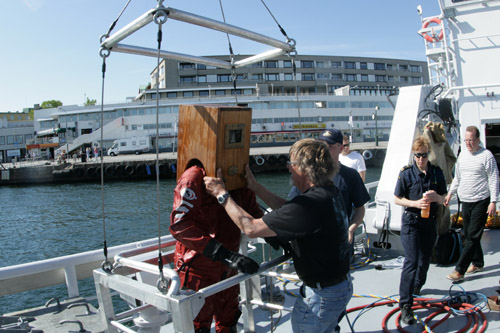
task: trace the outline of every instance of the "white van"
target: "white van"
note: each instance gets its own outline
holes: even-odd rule
[[[143,153],[149,152],[152,148],[151,139],[150,137],[134,137],[130,138],[126,138],[120,139],[114,141],[112,147],[108,149],[108,156],[115,156],[121,154],[129,154],[134,153],[137,155]]]

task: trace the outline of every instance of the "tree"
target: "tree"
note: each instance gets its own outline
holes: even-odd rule
[[[90,100],[87,96],[87,99],[85,103],[84,102],[84,106],[92,106],[96,104],[96,100],[94,99]]]
[[[41,106],[40,106],[42,109],[55,108],[59,106],[61,106],[64,104],[61,101],[57,100],[50,100],[42,102]]]

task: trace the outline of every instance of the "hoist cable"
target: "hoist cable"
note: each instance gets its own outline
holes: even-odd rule
[[[235,63],[234,58],[234,54],[229,34],[227,32],[226,34],[228,42],[228,46],[230,55],[231,65],[231,75],[233,82],[233,87],[236,103],[237,105],[238,101],[238,95],[236,89],[237,89],[236,76],[234,64]],[[228,23],[226,21],[222,3],[222,0],[219,0],[219,3],[223,20],[224,23]]]
[[[162,41],[162,25],[167,21],[167,15],[162,4],[162,0],[159,0],[158,9],[154,16],[154,20],[158,27],[157,40],[158,44],[157,55],[156,78],[156,138],[155,142],[156,158],[155,166],[156,178],[156,190],[157,212],[158,243],[158,258],[159,278],[157,284],[158,291],[165,293],[167,292],[167,284],[163,272],[163,261],[161,249],[161,217],[160,192],[159,169],[159,109],[160,93],[159,88],[160,84],[159,80],[161,43]]]
[[[132,0],[128,0],[128,1],[118,16],[113,22],[110,26],[107,33],[106,32],[106,36],[109,36],[112,30],[113,30],[117,23],[120,18],[125,10],[128,6],[131,1]]]
[[[269,13],[270,15],[273,19],[279,28],[282,34],[286,37],[287,41],[291,41],[291,40],[287,35],[285,31],[281,26],[266,4],[264,1],[265,0],[261,0],[262,3]]]
[[[296,100],[297,106],[298,115],[299,123],[299,129],[300,137],[302,140],[303,136],[302,129],[301,114],[299,97],[298,92],[299,88],[298,84],[296,84],[295,89]],[[293,77],[294,82],[297,82],[296,77],[296,66],[295,59],[296,58],[292,57],[292,61]]]
[[[112,265],[108,259],[107,239],[106,234],[106,222],[104,204],[104,175],[102,146],[103,142],[103,130],[104,96],[105,79],[106,67],[106,59],[109,55],[109,50],[103,48],[100,50],[100,54],[103,59],[102,68],[102,77],[101,100],[101,108],[100,139],[101,161],[101,198],[102,216],[103,238],[103,251],[105,259],[101,266],[104,271],[111,274]]]

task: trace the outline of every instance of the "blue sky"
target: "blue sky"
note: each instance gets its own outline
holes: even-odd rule
[[[34,104],[53,99],[62,101],[64,105],[83,104],[86,96],[101,103],[102,74],[101,69],[102,59],[99,55],[100,39],[126,4],[127,0],[0,0],[0,111],[19,111]],[[425,60],[423,39],[416,33],[422,24],[416,10],[418,4],[422,5],[425,17],[439,14],[438,0],[311,0],[307,1],[291,0],[266,0],[266,4],[290,37],[296,40],[298,54],[360,56]],[[134,55],[113,53],[106,59],[107,67],[105,83],[104,103],[125,102],[126,97],[136,96],[140,86],[148,83],[150,73],[156,65],[156,59]],[[162,50],[198,55],[228,54],[227,37],[223,34],[169,19],[163,27]],[[226,22],[278,39],[284,40],[275,23],[259,0],[222,0]],[[165,0],[163,5],[222,21],[219,0]],[[154,0],[133,0],[120,19],[114,32],[155,6],[158,2]],[[121,42],[125,44],[156,48],[157,25],[153,23]],[[269,47],[232,37],[231,42],[235,54],[255,54],[269,49]]]

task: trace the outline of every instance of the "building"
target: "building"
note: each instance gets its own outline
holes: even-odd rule
[[[0,162],[11,162],[13,159],[18,160],[25,158],[27,153],[26,144],[30,142],[34,137],[33,108],[23,109],[23,112],[0,112]]]
[[[317,137],[324,128],[335,127],[352,134],[353,142],[388,140],[398,88],[402,86],[428,83],[427,66],[425,62],[392,59],[322,56],[296,56],[293,60],[285,55],[272,60],[258,62],[232,71],[208,66],[165,59],[160,63],[158,75],[155,68],[151,73],[152,85],[147,89],[142,89],[134,101],[126,103],[89,106],[63,106],[53,109],[37,110],[35,114],[35,128],[38,140],[48,135],[58,135],[61,149],[74,151],[100,142],[102,132],[104,149],[109,148],[115,139],[134,136],[139,137],[149,136],[156,140],[156,113],[158,104],[159,134],[158,145],[161,151],[175,150],[179,104],[217,104],[246,106],[253,109],[251,146],[289,145],[301,137]],[[229,60],[227,56],[217,58]],[[234,74],[236,81],[231,81]]]

